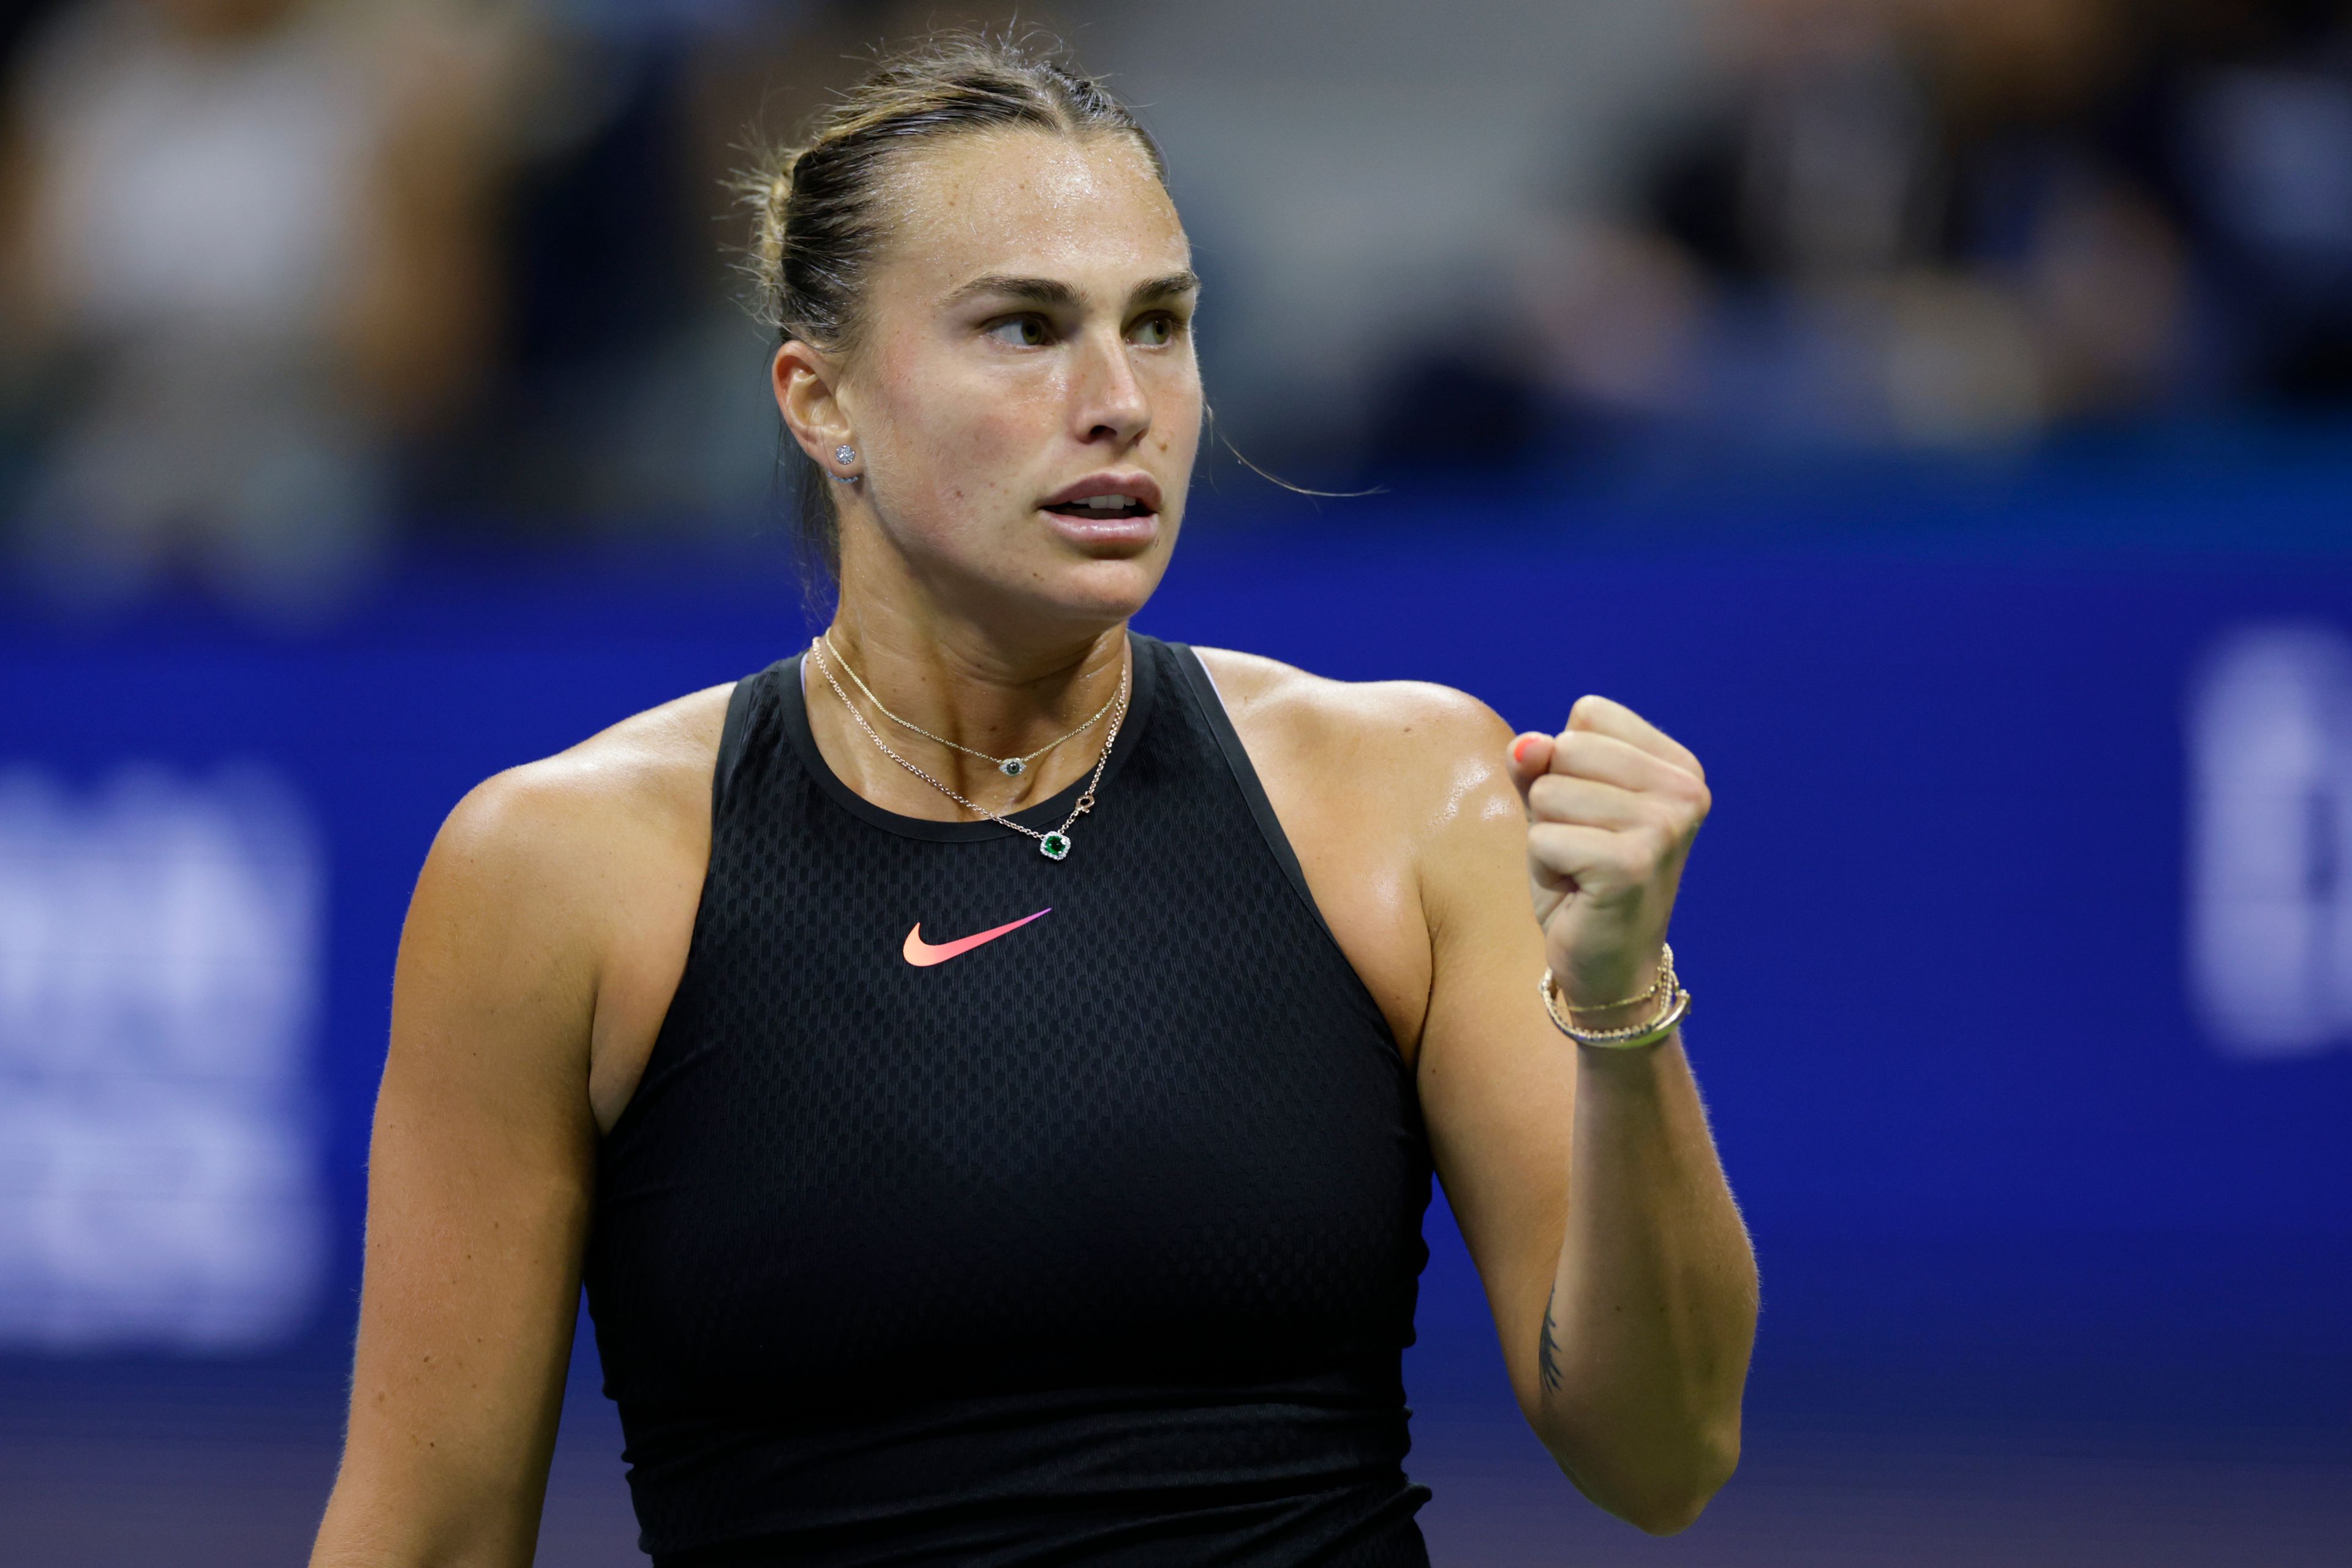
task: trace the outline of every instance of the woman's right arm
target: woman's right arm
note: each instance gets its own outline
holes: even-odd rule
[[[586,1086],[597,981],[599,910],[612,900],[595,847],[593,792],[561,764],[540,764],[496,778],[469,795],[442,828],[425,867],[404,929],[394,991],[392,1037],[373,1131],[362,1292],[349,1426],[341,1468],[313,1551],[312,1568],[523,1568],[531,1562],[574,1326],[597,1136]]]

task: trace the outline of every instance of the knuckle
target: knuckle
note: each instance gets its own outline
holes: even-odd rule
[[[1698,816],[1704,815],[1709,803],[1709,793],[1704,784],[1684,772],[1676,769],[1671,773],[1669,783],[1659,792],[1678,816]]]
[[[1685,770],[1678,768],[1662,769],[1664,777],[1656,793],[1672,803],[1678,814],[1703,818],[1711,805],[1711,794],[1704,781]]]

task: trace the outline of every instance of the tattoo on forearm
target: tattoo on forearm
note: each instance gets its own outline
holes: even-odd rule
[[[1552,1294],[1549,1296],[1539,1335],[1538,1360],[1541,1380],[1547,1392],[1556,1392],[1561,1385],[1562,1378],[1552,1312],[1557,1295],[1555,1284]]]

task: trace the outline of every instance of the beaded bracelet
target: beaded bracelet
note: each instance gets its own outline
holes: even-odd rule
[[[1548,1016],[1561,1033],[1580,1046],[1619,1050],[1635,1049],[1657,1044],[1666,1038],[1687,1015],[1692,1004],[1692,994],[1681,984],[1669,965],[1662,963],[1662,980],[1671,987],[1658,1013],[1644,1023],[1610,1030],[1582,1030],[1574,1026],[1563,1015],[1552,971],[1547,967],[1540,979],[1539,988]]]

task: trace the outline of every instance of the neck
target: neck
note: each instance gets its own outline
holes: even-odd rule
[[[1040,628],[1011,637],[950,618],[845,596],[825,637],[846,705],[816,669],[809,681],[810,723],[826,760],[852,788],[887,810],[940,820],[969,819],[971,815],[885,756],[849,712],[854,708],[893,751],[973,801],[998,811],[1016,810],[1048,797],[1094,769],[1108,731],[1107,720],[1034,759],[1017,777],[1007,777],[986,758],[1024,757],[1087,722],[1116,694],[1127,668],[1127,626],[1124,620],[1095,628]],[[885,707],[900,721],[985,755],[972,756],[904,728],[879,710]],[[871,700],[839,666],[845,664],[872,690]]]

